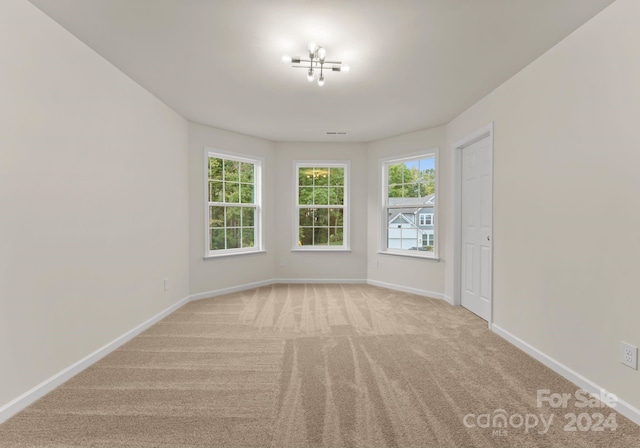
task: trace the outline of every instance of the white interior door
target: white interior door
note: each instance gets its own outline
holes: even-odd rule
[[[467,146],[462,149],[461,224],[461,283],[460,288],[462,305],[485,320],[489,321],[491,316],[491,302],[492,252],[491,248],[492,230],[492,158],[491,135]]]

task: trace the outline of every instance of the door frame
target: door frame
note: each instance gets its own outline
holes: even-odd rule
[[[458,142],[453,146],[454,158],[454,184],[453,193],[454,205],[453,209],[454,213],[454,233],[453,282],[453,304],[461,306],[461,291],[462,227],[462,150],[467,147],[485,138],[489,138],[490,157],[491,159],[491,207],[490,214],[491,218],[490,229],[491,240],[490,247],[491,264],[489,273],[491,282],[489,303],[490,305],[490,311],[488,321],[488,327],[491,328],[493,320],[493,296],[494,246],[493,218],[494,200],[493,202],[494,181],[494,123],[490,122],[489,124],[472,133]]]

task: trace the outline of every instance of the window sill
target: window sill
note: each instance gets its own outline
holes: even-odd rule
[[[418,259],[427,260],[437,262],[441,261],[439,257],[423,255],[408,253],[393,252],[383,251],[378,251],[377,253],[381,255],[385,255],[392,256],[402,257]]]
[[[204,260],[211,259],[240,256],[248,255],[263,254],[268,252],[265,250],[253,250],[251,251],[246,251],[234,252],[224,253],[212,255],[208,255],[204,256]]]
[[[339,248],[317,247],[312,247],[306,248],[296,247],[291,250],[291,252],[322,252],[326,253],[339,252],[348,253],[352,252],[350,248]]]

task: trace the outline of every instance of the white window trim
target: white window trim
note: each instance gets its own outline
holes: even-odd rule
[[[379,247],[378,254],[391,255],[432,260],[439,261],[439,240],[440,232],[438,231],[439,203],[439,173],[440,169],[439,164],[439,148],[433,148],[428,150],[396,156],[383,158],[379,159],[379,170],[381,182],[380,210],[380,218]],[[398,208],[408,208],[404,206],[387,207],[388,191],[388,179],[386,166],[390,164],[404,162],[424,158],[424,157],[434,156],[435,160],[434,164],[435,170],[435,203],[433,207],[433,214],[432,223],[434,234],[434,251],[432,254],[428,253],[419,253],[422,251],[413,251],[398,249],[391,249],[387,247],[388,241],[388,231],[387,208],[391,209]]]
[[[260,157],[239,154],[231,152],[216,150],[205,146],[204,151],[204,224],[205,259],[251,254],[262,253],[266,252],[264,245],[263,240],[262,193],[262,175],[264,164],[264,159]],[[256,229],[255,238],[255,245],[251,248],[241,248],[217,250],[210,250],[209,213],[210,202],[209,201],[209,157],[213,157],[242,162],[251,163],[255,165],[254,180],[254,194],[256,211],[255,224]]]
[[[350,241],[350,197],[351,191],[350,187],[351,177],[351,160],[293,160],[293,181],[294,185],[293,192],[293,198],[292,241],[292,252],[351,252]],[[298,203],[298,170],[302,167],[345,168],[343,216],[343,246],[298,246],[299,232],[299,208],[301,207]]]

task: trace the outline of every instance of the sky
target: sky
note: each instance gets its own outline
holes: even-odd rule
[[[433,169],[435,166],[435,157],[431,157],[424,159],[418,160],[414,160],[405,162],[405,166],[410,169],[416,167],[414,168],[419,168],[420,171],[423,171],[427,169]]]

